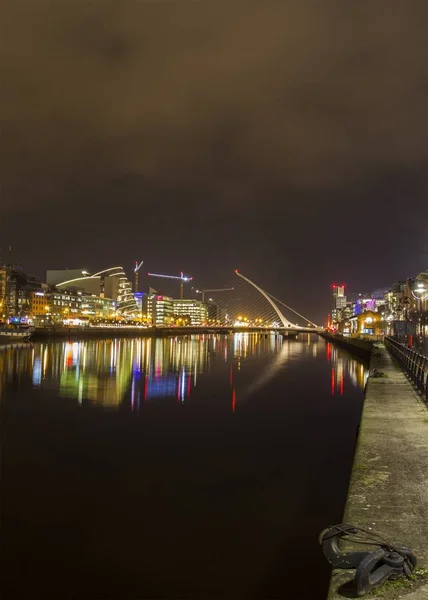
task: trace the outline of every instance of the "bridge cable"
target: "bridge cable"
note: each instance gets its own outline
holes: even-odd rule
[[[253,288],[242,281],[242,284],[235,285],[233,301],[228,303],[229,310],[228,312],[236,313],[235,320],[239,314],[246,315],[253,321],[257,316],[259,322],[265,326],[267,326],[278,320],[278,316],[271,304],[267,302],[265,298],[259,294],[254,292]],[[222,298],[223,302],[226,298]]]
[[[314,327],[318,328],[318,326],[313,322],[305,317],[277,298],[268,292],[266,292],[272,299],[281,304],[289,310],[291,311],[303,319],[307,322],[311,323]]]

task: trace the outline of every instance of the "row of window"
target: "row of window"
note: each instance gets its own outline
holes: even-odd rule
[[[54,305],[61,306],[69,306],[71,305],[72,307],[76,306],[76,301],[68,302],[63,302],[54,300],[53,303]]]

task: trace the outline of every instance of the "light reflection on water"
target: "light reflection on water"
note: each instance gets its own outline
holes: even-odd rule
[[[362,363],[313,335],[300,336],[298,340],[284,341],[281,335],[243,332],[232,335],[194,335],[164,338],[122,339],[36,343],[29,348],[4,349],[0,354],[0,396],[8,384],[20,385],[31,379],[32,388],[53,392],[59,396],[106,407],[116,408],[123,403],[129,403],[131,411],[138,411],[142,404],[160,398],[174,398],[181,404],[191,397],[202,375],[229,382],[230,406],[233,411],[244,401],[260,390],[291,362],[299,360],[327,361],[330,365],[331,395],[344,395],[346,382],[356,389],[363,389],[366,378],[366,369]],[[245,371],[245,380],[238,378]]]
[[[314,335],[286,342],[279,336],[244,332],[229,336],[211,335],[71,342],[53,341],[12,349],[0,348],[0,395],[2,399],[2,543],[6,562],[1,581],[10,598],[62,598],[65,581],[69,598],[281,598],[318,598],[326,596],[330,572],[317,543],[318,532],[342,518],[361,410],[366,369],[358,360]],[[311,578],[306,577],[307,564],[311,565]]]

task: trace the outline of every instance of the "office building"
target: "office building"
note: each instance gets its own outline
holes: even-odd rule
[[[139,313],[141,313],[146,314],[147,312],[148,294],[144,292],[135,292],[133,293],[138,309]]]
[[[4,267],[0,267],[0,320],[6,317],[6,307],[7,303],[6,298],[7,272],[7,269]]]
[[[80,316],[82,312],[82,293],[74,290],[65,290],[61,291],[57,290],[49,291],[50,290],[39,290],[31,293],[30,298],[30,314],[32,318],[38,320],[42,317],[56,322],[60,322],[67,318]]]
[[[331,314],[332,318],[332,322],[336,324],[341,322],[344,317],[344,310],[347,304],[347,299],[345,295],[345,286],[333,284],[332,289],[333,289],[332,306],[332,312]]]
[[[107,320],[116,317],[116,302],[109,298],[92,295],[81,295],[81,314],[86,317]]]
[[[162,326],[171,325],[173,318],[174,300],[170,297],[157,294],[152,294],[148,296],[147,309],[147,320],[155,326]]]
[[[175,299],[173,302],[173,312],[175,317],[186,316],[190,318],[190,324],[193,326],[198,326],[206,324],[207,320],[207,306],[200,301],[192,299]]]

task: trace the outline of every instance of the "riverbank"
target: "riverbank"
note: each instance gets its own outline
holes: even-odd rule
[[[367,362],[369,362],[373,348],[373,342],[354,338],[344,337],[341,335],[336,335],[325,332],[319,332],[320,337],[335,344]]]
[[[378,589],[377,595],[386,599],[400,598],[409,592],[408,599],[419,600],[428,599],[428,583],[424,571],[428,566],[428,410],[402,371],[396,364],[383,344],[375,344],[370,363],[370,374],[375,368],[384,375],[380,377],[370,376],[367,383],[364,405],[358,441],[343,522],[370,529],[381,534],[396,544],[411,548],[418,560],[417,568],[422,570],[421,581],[415,582],[404,580],[388,583]],[[344,598],[337,591],[341,584],[353,578],[354,571],[335,570],[332,576],[328,599],[333,600]]]

